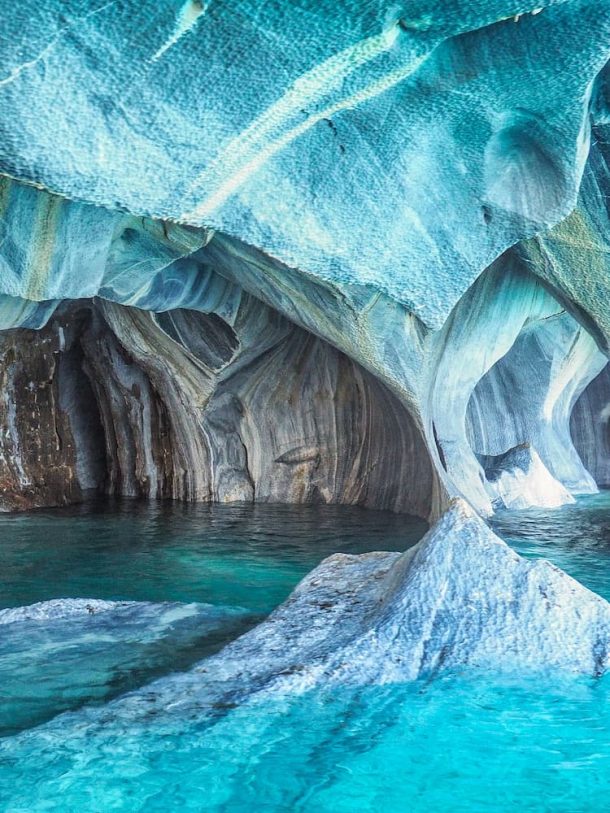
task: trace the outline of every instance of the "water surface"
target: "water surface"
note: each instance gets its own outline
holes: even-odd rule
[[[298,581],[324,558],[335,552],[360,553],[372,550],[403,551],[418,541],[428,528],[422,520],[404,515],[340,506],[192,505],[124,500],[94,502],[63,509],[41,510],[24,514],[0,514],[0,608],[20,606],[59,597],[85,597],[114,600],[201,602],[227,606],[239,606],[257,613],[268,613],[286,598]]]
[[[404,515],[329,506],[186,505],[126,500],[93,502],[69,508],[0,515],[0,737],[46,721],[62,711],[102,703],[172,671],[184,670],[247,630],[283,601],[302,577],[327,556],[337,551],[357,553],[378,549],[404,550],[419,541],[427,526],[422,520]],[[3,609],[68,598],[139,602],[143,604],[102,613],[69,614],[64,618],[37,619],[2,625]],[[182,611],[164,605],[178,601]]]
[[[610,601],[610,491],[603,491],[598,494],[579,497],[575,503],[550,510],[535,509],[499,512],[492,520],[492,529],[520,554],[529,558],[547,558],[592,590]]]
[[[209,714],[179,716],[167,708],[161,716],[142,717],[141,708],[155,683],[135,692],[131,706],[107,700],[96,708],[89,702],[72,712],[0,740],[0,808],[7,811],[205,811],[209,813],[293,812],[376,813],[548,811],[552,813],[606,813],[610,791],[610,680],[556,677],[540,680],[521,675],[505,681],[466,670],[411,684],[313,691],[298,698],[283,697],[244,701]],[[302,575],[326,555],[337,550],[404,549],[422,535],[423,523],[394,515],[354,509],[142,506],[136,504],[1,517],[6,564],[0,575],[4,607],[65,595],[158,602],[168,600],[211,604],[220,613],[241,607],[258,618],[282,600]],[[524,556],[548,558],[590,587],[610,599],[610,495],[605,493],[556,510],[506,513],[494,518],[493,528]],[[163,685],[173,685],[170,665]]]

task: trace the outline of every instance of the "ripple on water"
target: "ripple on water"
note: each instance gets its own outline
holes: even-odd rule
[[[297,698],[269,697],[183,717],[168,708],[159,716],[142,716],[142,705],[154,686],[136,692],[132,701],[113,701],[98,709],[81,709],[0,741],[0,798],[6,811],[195,811],[239,813],[253,810],[380,813],[431,811],[550,811],[564,813],[607,811],[610,786],[610,685],[609,678],[499,681],[466,671],[412,684],[318,690]],[[318,560],[334,550],[399,549],[421,535],[422,526],[404,526],[402,518],[339,510],[318,514],[317,508],[310,512],[284,508],[275,515],[251,511],[214,515],[204,522],[198,512],[125,513],[66,515],[55,530],[56,558],[42,542],[50,524],[41,514],[36,521],[43,538],[15,541],[6,527],[29,519],[6,520],[3,535],[9,542],[7,583],[21,573],[21,585],[7,587],[14,605],[39,600],[40,581],[56,573],[60,589],[107,599],[202,601],[243,606],[254,612],[268,612]],[[610,498],[604,493],[553,511],[528,511],[496,516],[493,528],[525,556],[546,556],[591,588],[610,598]],[[159,682],[169,688],[175,678],[167,677]]]

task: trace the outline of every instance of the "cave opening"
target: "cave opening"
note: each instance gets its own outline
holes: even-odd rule
[[[466,430],[469,443],[483,470],[487,488],[495,507],[526,507],[536,505],[550,507],[571,501],[575,495],[596,493],[598,486],[607,485],[604,475],[607,423],[601,415],[610,398],[607,361],[588,332],[567,312],[560,310],[555,313],[527,321],[511,346],[479,380],[470,397],[466,417]]]
[[[233,326],[216,315],[180,309],[158,314],[99,300],[83,300],[62,304],[45,327],[36,331],[21,329],[5,331],[0,338],[5,370],[2,405],[9,430],[2,440],[0,501],[6,510],[69,504],[97,495],[204,502],[244,502],[357,505],[428,517],[435,483],[431,461],[421,433],[408,410],[384,384],[343,353],[252,298],[247,297]]]
[[[476,510],[489,517],[499,508],[554,507],[573,501],[575,495],[595,493],[604,479],[600,471],[595,471],[595,446],[601,448],[600,436],[606,430],[598,418],[608,400],[607,373],[602,373],[608,360],[584,323],[576,319],[553,293],[550,286],[533,274],[518,249],[510,249],[485,270],[457,302],[448,320],[438,332],[430,334],[428,352],[432,359],[425,378],[426,398],[423,402],[426,425],[438,457],[437,465],[449,494],[463,495]],[[592,381],[597,383],[583,396]]]

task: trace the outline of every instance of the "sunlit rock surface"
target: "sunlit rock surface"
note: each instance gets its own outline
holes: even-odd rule
[[[575,502],[574,498],[563,485],[553,478],[533,447],[526,443],[497,456],[486,456],[481,459],[487,481],[497,496],[492,499],[493,508],[523,509],[533,507],[544,507],[551,508]]]
[[[22,746],[29,748],[38,741],[49,743],[60,737],[69,753],[99,735],[125,731],[142,735],[152,725],[157,731],[177,720],[220,719],[228,710],[266,699],[303,693],[316,686],[359,685],[409,681],[454,669],[484,671],[507,675],[600,675],[606,670],[610,648],[610,605],[547,561],[522,559],[494,534],[462,501],[457,501],[418,545],[406,553],[372,553],[356,556],[337,554],[327,559],[298,585],[289,598],[268,619],[186,673],[164,677],[99,708],[85,708],[0,744],[0,751],[17,759]]]
[[[376,682],[401,681],[459,666],[490,669],[496,672],[565,670],[598,675],[605,670],[610,649],[610,605],[545,560],[530,561],[520,558],[485,525],[463,502],[457,501],[416,547],[401,555],[377,553],[356,557],[337,555],[326,560],[295,589],[291,597],[264,623],[229,646],[215,658],[197,667],[205,681],[233,679],[249,683],[254,691],[304,690],[320,682]],[[257,667],[243,669],[243,663],[252,663],[256,651]]]

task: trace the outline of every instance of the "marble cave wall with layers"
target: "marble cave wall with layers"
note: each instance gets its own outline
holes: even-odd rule
[[[610,484],[610,169],[610,6],[608,2],[491,0],[391,3],[293,1],[262,6],[249,0],[181,3],[167,0],[143,9],[131,0],[69,0],[30,8],[17,3],[5,11],[0,82],[0,509],[7,510],[66,504],[97,494],[185,501],[338,503],[438,517],[456,495],[484,516],[502,507],[558,506]]]

